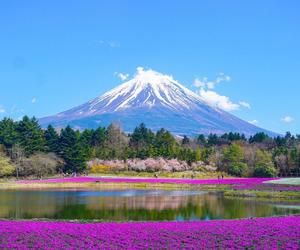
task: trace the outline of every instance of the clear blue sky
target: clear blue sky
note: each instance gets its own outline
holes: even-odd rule
[[[246,102],[252,105],[250,109],[240,105],[239,109],[230,112],[248,121],[258,121],[259,126],[278,132],[300,133],[300,13],[300,1],[263,1],[259,0],[245,1],[224,0],[190,1],[161,0],[141,1],[128,0],[86,1],[30,1],[18,1],[12,0],[0,2],[0,117],[9,116],[17,119],[24,114],[39,117],[54,114],[85,102],[105,92],[121,82],[114,72],[134,74],[136,67],[141,66],[169,74],[189,88],[197,90],[193,85],[196,77],[202,81],[205,76],[210,81],[214,81],[221,71],[230,77],[230,81],[222,81],[211,90],[220,95],[227,96],[232,103]]]

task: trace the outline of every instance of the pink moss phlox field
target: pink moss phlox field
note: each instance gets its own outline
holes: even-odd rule
[[[59,178],[55,179],[35,180],[29,180],[19,181],[18,183],[28,184],[33,183],[87,183],[91,182],[130,183],[166,183],[181,184],[204,185],[231,185],[234,189],[241,190],[254,190],[287,191],[300,191],[300,186],[278,184],[264,183],[268,181],[278,179],[280,178],[237,178],[215,179],[192,179],[158,178],[124,178],[92,177],[74,177],[72,178]]]
[[[288,217],[262,218],[235,220],[222,220],[198,222],[131,222],[117,223],[113,222],[93,223],[53,222],[21,221],[0,221],[0,249],[265,249],[300,249],[300,216],[290,216]]]
[[[30,180],[20,181],[17,183],[23,183],[27,184],[34,183],[70,183],[75,182],[79,183],[92,182],[101,182],[124,183],[163,183],[184,184],[207,185],[233,185],[239,188],[246,187],[252,187],[256,185],[261,184],[266,181],[273,180],[276,178],[237,178],[215,179],[188,179],[154,178],[108,178],[102,177],[104,178],[96,177],[76,177],[72,178],[60,178],[56,179],[36,180]]]

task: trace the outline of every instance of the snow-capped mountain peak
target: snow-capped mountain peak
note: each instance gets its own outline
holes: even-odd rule
[[[193,106],[195,101],[198,102],[202,100],[193,92],[189,90],[175,80],[174,80],[172,76],[162,74],[151,69],[147,70],[141,67],[138,67],[134,78],[114,89],[95,99],[90,102],[92,110],[101,103],[105,102],[104,109],[109,108],[110,111],[116,111],[128,108],[146,106],[149,108],[160,105],[173,109],[189,109]]]
[[[113,122],[117,122],[121,124],[126,132],[131,132],[139,124],[143,122],[150,128],[155,131],[163,127],[171,132],[180,135],[191,135],[216,133],[217,134],[222,134],[226,132],[237,132],[249,135],[263,131],[271,135],[275,135],[273,133],[259,128],[240,119],[231,114],[219,109],[210,106],[202,100],[200,96],[185,87],[177,81],[171,76],[160,73],[150,69],[146,70],[138,66],[136,73],[132,79],[96,98],[84,104],[53,116],[51,116],[40,119],[41,125],[45,126],[51,124],[57,127],[62,127],[69,125],[80,129],[87,128],[96,128],[100,126],[107,126]]]

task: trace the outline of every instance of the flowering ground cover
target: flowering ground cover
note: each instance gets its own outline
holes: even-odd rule
[[[275,180],[275,178],[237,178],[215,179],[192,179],[158,178],[124,178],[90,177],[75,177],[73,178],[59,178],[55,179],[35,180],[31,180],[19,181],[18,183],[28,184],[33,183],[66,183],[75,182],[79,183],[92,182],[100,182],[123,183],[163,183],[180,184],[215,185],[233,185],[249,187],[252,186],[264,183],[265,181]]]
[[[133,222],[117,223],[113,222],[95,223],[53,222],[21,221],[0,221],[0,249],[300,249],[300,216],[290,216],[288,217],[260,218],[237,220],[227,220],[195,222]]]
[[[186,179],[164,178],[123,178],[117,177],[113,178],[107,177],[74,177],[72,178],[62,178],[39,180],[28,180],[18,181],[17,183],[27,184],[44,183],[91,183],[95,182],[104,183],[151,183],[181,184],[200,185],[230,185],[233,189],[238,190],[246,190],[269,191],[300,191],[300,185],[279,184],[280,182],[277,185],[276,181],[280,181],[280,178],[237,178],[215,179]]]

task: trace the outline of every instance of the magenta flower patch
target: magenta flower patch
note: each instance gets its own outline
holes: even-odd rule
[[[104,178],[96,177],[76,177],[72,178],[63,178],[40,180],[31,180],[19,181],[18,183],[28,184],[35,183],[78,183],[95,182],[118,183],[160,183],[179,184],[202,185],[231,185],[234,189],[243,190],[259,190],[282,191],[300,191],[300,186],[285,185],[281,184],[277,184],[265,183],[265,182],[278,179],[279,178],[237,178],[215,179],[192,179],[158,178],[112,178],[102,177]]]
[[[261,184],[266,181],[273,180],[277,178],[238,178],[216,179],[189,179],[155,178],[111,178],[103,177],[105,178],[95,177],[75,177],[73,178],[61,178],[55,179],[37,180],[33,180],[19,181],[19,183],[66,183],[75,182],[79,183],[90,182],[102,182],[125,183],[163,183],[184,184],[188,184],[209,185],[240,185],[244,186]]]
[[[85,224],[68,222],[47,222],[25,221],[0,221],[0,249],[265,249],[300,249],[300,216],[290,216],[288,217],[266,218],[261,218],[237,220],[227,220],[199,222],[134,222],[118,223],[112,222],[106,223],[89,223]]]

